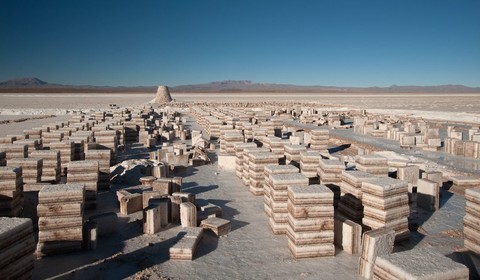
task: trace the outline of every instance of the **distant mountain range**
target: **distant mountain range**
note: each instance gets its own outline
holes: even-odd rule
[[[416,86],[398,86],[394,85],[387,87],[348,87],[326,86],[305,86],[286,84],[262,83],[257,83],[247,80],[228,80],[201,84],[182,85],[169,88],[174,92],[280,92],[329,93],[432,93],[480,93],[480,87],[469,87],[461,85]],[[36,78],[21,78],[0,82],[0,92],[86,92],[120,92],[156,92],[156,86],[120,87],[110,86],[70,85],[55,84],[46,82]]]

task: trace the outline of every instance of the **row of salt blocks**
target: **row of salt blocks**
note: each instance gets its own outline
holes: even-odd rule
[[[272,216],[273,211],[272,194],[273,187],[270,178],[271,175],[276,174],[292,174],[299,173],[298,168],[292,165],[279,165],[276,164],[272,165],[268,165],[264,167],[264,175],[265,179],[264,188],[264,210],[270,220]]]
[[[311,185],[309,186],[288,186],[288,224],[287,228],[288,246],[290,250],[296,259],[301,258],[335,256],[334,237],[334,219],[333,192],[324,185]]]
[[[14,218],[0,217],[0,279],[31,279],[33,273],[35,258],[34,254],[35,250],[35,243],[33,227],[31,219],[21,218]]]
[[[309,182],[307,177],[297,171],[297,173],[285,173],[290,171],[284,169],[283,173],[277,174],[273,173],[269,175],[269,179],[266,183],[270,189],[270,193],[271,215],[269,219],[269,223],[273,233],[276,234],[286,234],[289,220],[288,215],[288,186],[308,186]],[[281,172],[279,169],[277,172]]]
[[[54,254],[81,250],[83,246],[83,212],[85,197],[85,189],[83,184],[70,184],[46,185],[38,192],[38,201],[37,212],[39,219],[38,223],[39,231],[39,235],[36,253],[38,257]]]
[[[235,159],[235,172],[237,177],[241,179],[242,179],[243,173],[243,162],[244,164],[243,150],[247,148],[257,148],[257,144],[252,142],[248,142],[250,143],[238,143],[234,144],[234,149],[236,158]]]
[[[22,211],[23,207],[23,186],[22,169],[19,167],[6,167],[2,166],[0,169],[0,216],[6,216],[10,217],[19,216]]]
[[[480,255],[480,187],[476,188],[472,188],[465,191],[466,206],[465,208],[466,212],[464,219],[464,246],[471,251],[476,253]]]

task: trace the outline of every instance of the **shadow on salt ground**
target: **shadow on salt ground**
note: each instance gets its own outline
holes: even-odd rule
[[[447,181],[449,182],[444,182],[441,189],[440,190],[440,208],[442,208],[454,194],[453,193],[449,191],[453,184],[451,181]]]
[[[204,230],[202,239],[199,243],[197,249],[194,259],[197,259],[209,254],[210,253],[216,250],[218,246],[218,239],[220,238],[215,235],[209,230]]]
[[[327,151],[331,154],[342,151],[351,147],[351,144],[342,144],[342,145],[327,149],[329,150]]]
[[[458,251],[447,255],[445,256],[447,257],[458,263],[464,264],[464,265],[468,267],[469,271],[469,279],[480,279],[480,275],[478,271],[477,270],[475,262],[478,263],[480,260],[473,253],[471,254],[467,251]]]
[[[193,182],[186,182],[188,183],[183,183],[182,187],[182,191],[188,192],[193,194],[197,195],[201,193],[207,192],[218,188],[218,185],[200,186],[197,183]]]
[[[154,243],[151,243],[147,246],[132,252],[124,254],[118,253],[104,260],[101,260],[96,262],[71,271],[62,275],[56,276],[55,279],[122,279],[132,276],[138,272],[152,267],[159,264],[163,263],[169,259],[169,248],[175,244],[179,239],[179,235],[171,238]]]

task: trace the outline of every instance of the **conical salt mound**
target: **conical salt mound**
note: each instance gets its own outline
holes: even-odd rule
[[[157,103],[167,103],[172,101],[172,99],[170,95],[169,88],[166,86],[159,86],[158,88],[154,102]]]

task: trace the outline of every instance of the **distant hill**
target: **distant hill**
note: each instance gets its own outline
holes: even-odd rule
[[[40,87],[46,85],[48,85],[48,83],[37,78],[21,78],[17,79],[14,79],[3,82],[0,82],[0,87],[14,88],[19,87]]]
[[[398,86],[394,85],[387,87],[348,87],[326,86],[312,85],[314,86],[305,86],[286,84],[262,83],[257,83],[247,80],[225,80],[201,84],[183,85],[171,87],[171,92],[285,92],[324,93],[428,93],[480,93],[480,87],[469,87],[461,85],[416,86]],[[156,93],[157,86],[118,87],[112,86],[71,85],[54,84],[46,82],[36,78],[20,78],[2,82],[0,82],[0,92],[21,92],[26,93],[45,92],[62,93],[60,92],[85,93],[98,93],[105,92],[109,93],[136,92],[147,92]]]
[[[365,93],[369,92],[376,93],[421,93],[480,93],[480,87],[468,87],[461,85],[418,86],[399,86],[393,85],[389,87],[347,87],[325,86],[303,86],[286,84],[255,83],[248,80],[242,80],[238,81],[232,80],[225,80],[227,81],[214,82],[202,84],[184,85],[173,87],[171,91],[182,92],[196,92],[200,91],[213,92],[232,92],[236,91],[247,92],[253,92],[257,91],[264,92],[329,92],[356,93]]]
[[[4,82],[0,82],[0,92],[17,93],[76,93],[112,93],[119,92],[117,93],[128,92],[156,92],[157,87],[155,86],[122,87],[108,86],[75,85],[68,85],[49,83],[36,78],[19,78],[10,80]]]

